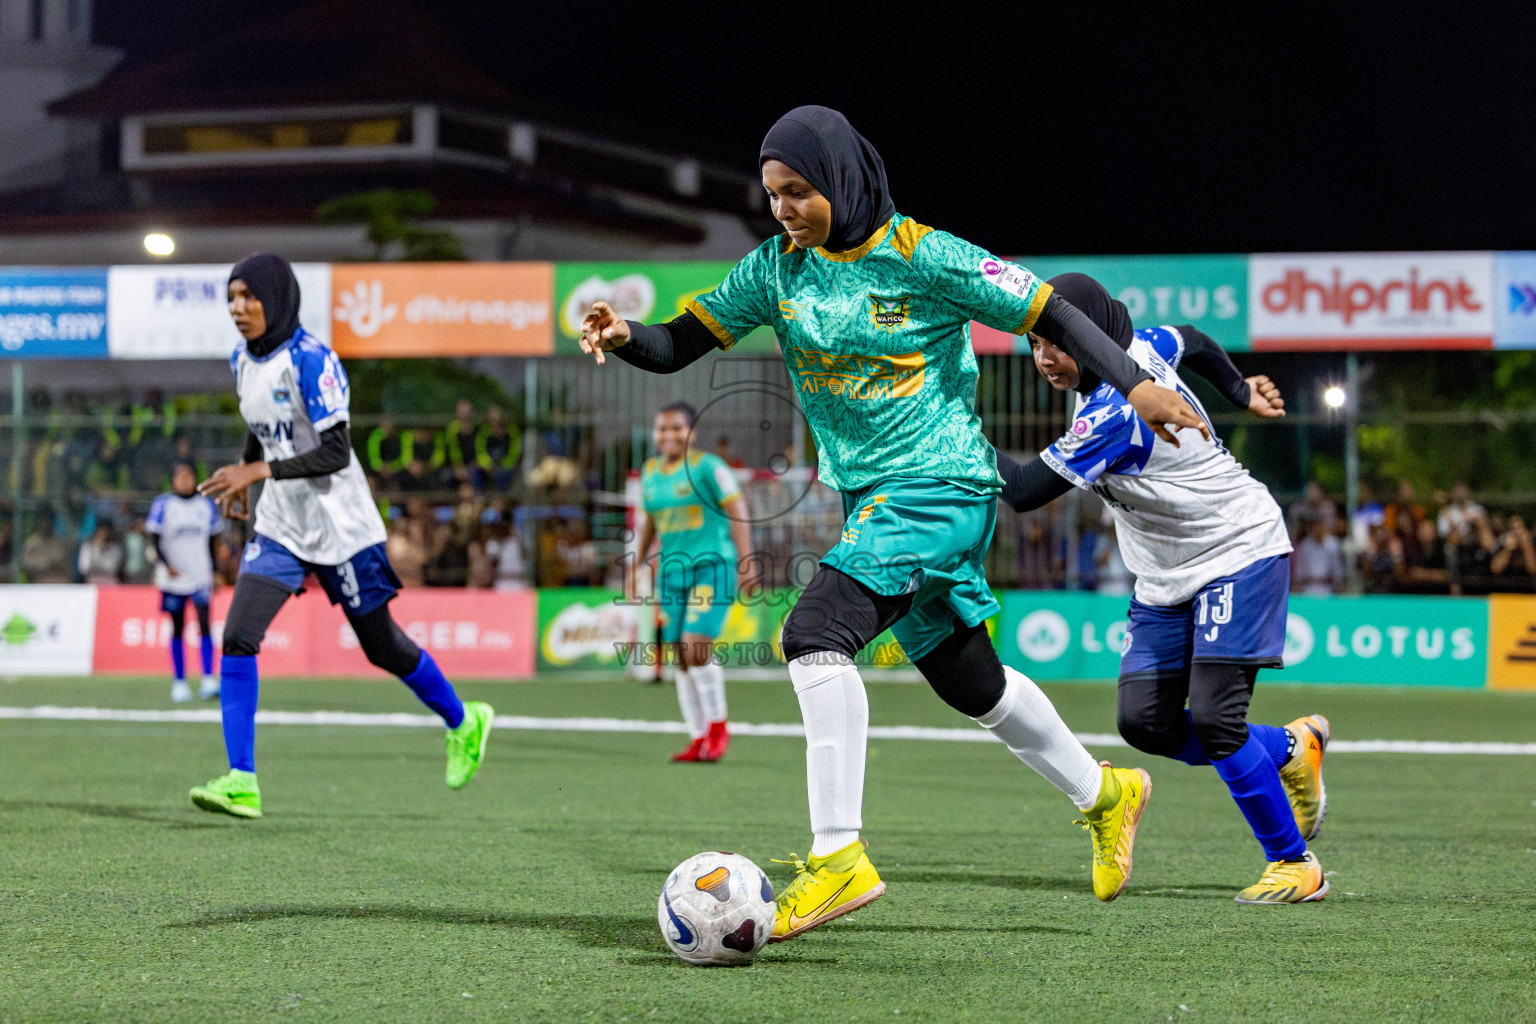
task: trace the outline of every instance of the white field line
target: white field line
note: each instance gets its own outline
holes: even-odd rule
[[[156,723],[220,723],[220,712],[214,708],[179,710],[61,707],[46,705],[33,707],[0,707],[0,719]],[[1536,743],[1334,739],[1328,747],[1330,753],[1364,753],[1536,755]],[[576,732],[683,734],[687,730],[682,722],[583,717],[559,718],[501,715],[494,718],[497,729]],[[442,721],[434,715],[403,713],[369,713],[326,711],[301,712],[268,710],[257,712],[257,724],[317,726],[442,728]],[[959,729],[905,726],[871,726],[870,739],[993,743],[994,737],[984,729]],[[731,722],[731,733],[740,736],[804,737],[802,725]],[[1088,747],[1127,747],[1123,738],[1113,734],[1079,733],[1076,737]]]

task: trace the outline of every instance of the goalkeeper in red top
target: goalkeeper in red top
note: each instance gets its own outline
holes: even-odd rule
[[[1023,674],[1001,665],[984,625],[997,608],[981,564],[993,531],[1000,477],[974,407],[977,367],[967,327],[972,319],[1021,335],[1033,329],[1056,340],[1128,396],[1133,406],[1170,438],[1167,425],[1206,428],[1182,397],[1160,386],[1082,314],[1030,273],[946,232],[931,229],[895,211],[879,155],[842,115],[821,106],[795,108],[771,128],[760,150],[761,176],[775,216],[786,230],[741,260],[717,288],[688,304],[685,314],[662,326],[624,322],[601,302],[585,320],[582,346],[602,361],[607,350],[645,371],[670,373],[764,325],[773,326],[818,448],[820,479],[842,495],[845,527],[785,622],[781,643],[805,723],[812,849],[793,882],[780,893],[773,940],[790,938],[878,898],[885,891],[860,839],[868,703],[854,657],[888,627],[942,699],[989,730],[1083,810],[1094,841],[1094,892],[1107,901],[1122,891],[1131,866],[1131,844],[1150,784],[1144,772],[1100,766],[1075,738],[1040,689]]]

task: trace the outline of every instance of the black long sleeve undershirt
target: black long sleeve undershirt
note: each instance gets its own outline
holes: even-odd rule
[[[1077,362],[1084,381],[1079,390],[1092,390],[1098,380],[1106,381],[1124,396],[1139,384],[1153,379],[1151,374],[1139,366],[1115,341],[1110,338],[1085,314],[1058,295],[1053,294],[1047,300],[1032,331],[1062,349]]]
[[[1182,325],[1175,328],[1184,339],[1185,347],[1180,366],[1189,368],[1209,382],[1236,407],[1247,409],[1251,398],[1251,388],[1223,348],[1208,335],[1191,325]]]
[[[720,347],[717,339],[705,324],[689,311],[666,323],[651,326],[627,320],[632,337],[628,343],[612,351],[618,357],[637,368],[655,373],[672,373],[680,370]]]
[[[245,440],[241,458],[242,463],[261,461],[263,457],[263,448],[259,440],[252,432],[248,430]]]
[[[1018,512],[1026,512],[1041,507],[1071,490],[1072,484],[1049,467],[1042,459],[1035,458],[1021,465],[1001,450],[995,451],[998,470],[1005,483],[999,498]]]
[[[309,451],[291,458],[268,462],[271,478],[276,480],[318,477],[338,472],[349,464],[351,456],[351,445],[349,429],[347,423],[339,423],[322,432],[319,437],[320,444]],[[244,461],[257,461],[249,458]]]

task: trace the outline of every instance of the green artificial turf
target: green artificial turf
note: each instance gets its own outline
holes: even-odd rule
[[[873,741],[864,825],[889,894],[870,908],[729,970],[688,968],[665,951],[655,920],[655,898],[671,866],[702,849],[729,848],[758,860],[778,886],[788,873],[768,859],[808,851],[802,740],[741,737],[720,765],[669,765],[679,736],[505,730],[494,735],[484,772],[462,793],[444,788],[441,734],[427,729],[261,726],[257,751],[267,818],[248,823],[196,811],[185,791],[224,770],[216,725],[0,720],[0,1021],[908,1021],[1532,1021],[1536,1011],[1536,758],[1335,753],[1327,764],[1331,815],[1315,846],[1334,887],[1324,903],[1282,908],[1236,907],[1232,893],[1258,878],[1263,856],[1213,773],[1110,748],[1096,753],[1150,768],[1156,789],[1138,837],[1133,881],[1117,903],[1100,905],[1089,890],[1088,843],[1070,803],[994,744]],[[1339,738],[1536,741],[1536,694],[1268,686],[1256,698],[1254,719],[1280,723],[1313,710],[1329,714]],[[669,719],[677,714],[670,687],[545,681],[464,685],[508,714]],[[0,683],[0,706],[168,707],[162,680]],[[408,692],[392,682],[266,682],[264,708],[418,711]],[[967,725],[918,684],[870,684],[874,724]],[[1084,732],[1113,732],[1113,688],[1071,684],[1048,689],[1069,724]],[[787,683],[732,684],[733,718],[790,723],[799,717]]]

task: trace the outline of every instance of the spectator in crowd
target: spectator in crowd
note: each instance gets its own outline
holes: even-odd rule
[[[485,552],[494,565],[494,588],[499,591],[523,590],[528,587],[526,560],[522,538],[519,534],[510,516],[504,516],[485,543]]]
[[[414,435],[402,435],[391,420],[385,418],[369,433],[366,443],[365,469],[381,481],[386,490],[399,489],[397,478],[410,464],[414,456]]]
[[[422,447],[418,442],[417,431],[407,430],[400,434],[404,461],[394,475],[392,481],[394,489],[409,493],[421,493],[433,490],[435,485],[434,476],[428,463],[423,457]]]
[[[1357,509],[1351,524],[1350,535],[1355,549],[1362,552],[1369,546],[1372,529],[1378,526],[1385,526],[1386,518],[1385,506],[1375,499],[1373,489],[1368,481],[1360,481]]]
[[[1360,562],[1362,583],[1367,593],[1388,593],[1396,589],[1405,570],[1402,545],[1386,528],[1383,522],[1370,525],[1361,549]]]
[[[1507,589],[1525,591],[1536,589],[1536,545],[1521,516],[1512,515],[1500,536],[1497,550],[1490,561],[1490,571],[1497,579],[1497,589],[1503,590]]]
[[[1453,488],[1451,499],[1440,511],[1437,518],[1438,534],[1443,538],[1449,537],[1456,528],[1466,525],[1473,520],[1486,515],[1482,506],[1471,500],[1468,486],[1465,481],[1457,481]]]
[[[1303,498],[1292,503],[1287,513],[1288,525],[1294,544],[1309,534],[1314,524],[1321,524],[1325,533],[1336,536],[1342,532],[1337,505],[1324,491],[1316,480],[1307,483]]]
[[[479,431],[475,418],[473,403],[467,399],[457,401],[455,417],[435,438],[432,462],[434,468],[441,468],[457,483],[475,483],[476,441]]]
[[[77,568],[83,582],[91,584],[114,584],[120,582],[124,559],[123,545],[115,538],[110,522],[100,522],[91,537],[80,546],[77,558]]]
[[[545,437],[546,453],[531,472],[528,481],[531,486],[542,493],[541,498],[552,503],[568,503],[574,499],[573,493],[581,482],[582,475],[576,462],[565,455],[564,440],[552,432]]]
[[[509,426],[505,413],[499,406],[492,405],[488,408],[486,421],[476,433],[475,448],[476,469],[474,483],[477,489],[484,490],[494,486],[497,491],[506,491],[510,485],[521,451],[521,439]]]
[[[1475,513],[1469,512],[1453,525],[1444,542],[1449,578],[1449,592],[1454,595],[1487,593],[1491,582],[1490,566],[1498,545],[1486,516],[1480,508]]]
[[[122,536],[123,557],[122,580],[126,583],[142,584],[151,582],[153,574],[153,564],[149,556],[150,547],[142,518],[134,518]]]
[[[24,542],[21,555],[21,564],[30,582],[42,584],[69,583],[68,552],[62,539],[57,536],[52,513],[39,514],[33,533]]]
[[[386,542],[386,556],[405,587],[419,587],[424,585],[424,569],[427,557],[423,534],[423,524],[409,515],[403,513],[388,520],[388,534]]]
[[[1416,524],[1426,518],[1425,507],[1417,502],[1415,488],[1411,481],[1403,477],[1399,482],[1395,498],[1384,507],[1384,522],[1389,532],[1399,536],[1403,535],[1401,524],[1403,520]]]
[[[483,498],[468,481],[458,484],[458,500],[453,509],[453,525],[456,533],[462,536],[472,538],[477,536],[486,510],[486,504]]]
[[[1430,594],[1448,592],[1450,578],[1445,546],[1441,541],[1434,521],[1426,517],[1417,522],[1410,531],[1413,535],[1412,560],[1404,559],[1405,571],[1398,590]]]
[[[444,506],[437,509],[428,528],[427,560],[423,572],[426,585],[437,587],[464,587],[468,577],[468,537],[455,527],[452,506]]]
[[[1053,569],[1050,521],[1050,506],[1017,515],[1019,535],[1018,553],[1019,585],[1025,589],[1054,589],[1058,581]]]
[[[1339,537],[1330,528],[1338,526],[1336,519],[1332,524],[1323,516],[1310,518],[1306,533],[1296,545],[1293,555],[1292,592],[1312,596],[1327,596],[1338,592],[1345,582],[1345,566]]]

